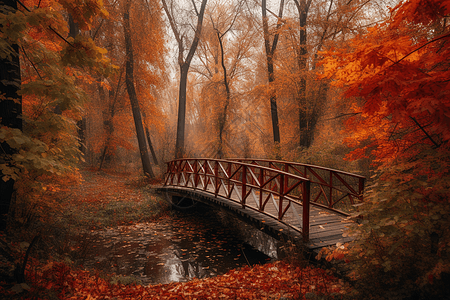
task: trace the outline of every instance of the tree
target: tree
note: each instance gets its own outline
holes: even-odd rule
[[[126,80],[127,50],[125,43],[125,36],[123,14],[127,1],[106,1],[105,8],[109,13],[109,17],[105,19],[99,19],[90,34],[93,39],[108,50],[108,54],[114,64],[120,66],[118,71],[107,78],[97,78],[97,83],[90,86],[90,101],[86,110],[85,118],[89,127],[87,136],[88,162],[101,168],[105,166],[118,168],[133,165],[135,152],[140,156],[140,151],[133,151],[140,146],[137,138],[133,115],[127,90]],[[162,114],[163,106],[157,103],[158,92],[166,84],[165,73],[165,32],[161,8],[157,1],[135,1],[130,4],[129,11],[129,36],[133,60],[133,86],[137,99],[143,126],[145,130],[146,143],[141,140],[141,147],[147,143],[152,150],[148,137],[154,134],[160,134],[164,129],[164,122],[167,118]],[[159,142],[158,135],[153,141]]]
[[[71,133],[76,132],[74,120],[78,119],[85,94],[74,83],[76,77],[83,78],[78,67],[93,73],[108,73],[109,61],[105,58],[103,49],[96,47],[92,40],[83,36],[64,38],[68,27],[62,16],[62,12],[52,7],[55,3],[50,1],[45,3],[26,2],[31,6],[35,5],[33,11],[21,2],[13,1],[3,1],[0,15],[1,39],[0,51],[2,59],[2,76],[8,76],[10,85],[1,85],[1,93],[10,98],[1,100],[2,126],[0,130],[0,141],[3,151],[0,155],[2,179],[1,189],[3,214],[7,212],[11,199],[11,191],[13,183],[35,187],[34,194],[20,195],[28,198],[43,190],[35,179],[44,174],[50,175],[73,171],[79,158],[77,137]],[[85,1],[61,2],[62,7],[69,12],[82,30],[88,29],[95,15],[106,15],[98,1]],[[22,102],[15,97],[16,92],[22,97]],[[21,78],[17,71],[21,69]],[[20,3],[20,9],[15,5]],[[84,77],[89,80],[89,76]]]
[[[369,15],[375,3],[374,1],[343,1],[339,0],[321,1],[298,0],[294,2],[293,11],[288,4],[283,20],[284,25],[280,27],[280,34],[278,44],[278,53],[275,59],[277,78],[274,84],[277,94],[277,100],[280,105],[290,112],[296,109],[297,113],[294,120],[292,113],[285,114],[283,110],[278,111],[282,117],[279,124],[289,124],[289,129],[281,128],[286,132],[296,132],[294,141],[288,135],[283,143],[285,153],[309,148],[313,144],[315,130],[324,109],[327,105],[327,95],[330,87],[326,80],[318,80],[315,73],[317,59],[321,50],[329,45],[345,43],[345,40],[362,31],[368,22],[372,22],[377,15],[373,14]]]
[[[441,299],[450,297],[446,284],[450,275],[450,253],[447,246],[450,241],[449,223],[450,175],[449,169],[450,113],[449,86],[450,66],[450,35],[447,23],[450,10],[448,2],[412,0],[401,3],[393,9],[391,19],[368,29],[366,33],[351,40],[346,48],[334,48],[327,51],[324,61],[325,76],[335,79],[334,84],[344,89],[344,94],[352,104],[352,117],[347,120],[348,144],[356,149],[349,155],[350,159],[372,156],[377,170],[376,182],[369,192],[367,202],[361,212],[365,220],[363,224],[352,229],[357,240],[350,245],[348,259],[353,262],[353,271],[360,297],[378,299]]]
[[[188,123],[192,125],[188,137],[195,143],[189,149],[199,155],[218,157],[240,156],[244,153],[249,141],[248,135],[253,135],[252,142],[257,140],[254,130],[248,121],[247,116],[254,117],[255,108],[247,96],[253,85],[252,77],[256,64],[253,56],[259,47],[255,42],[257,33],[254,29],[254,24],[247,10],[243,8],[244,3],[240,1],[231,3],[226,1],[216,1],[206,13],[207,16],[195,59],[192,66],[191,78],[192,82],[190,114],[191,118]]]
[[[312,0],[294,0],[294,2],[298,11],[299,19],[299,47],[297,55],[298,71],[303,74],[300,79],[297,99],[299,103],[299,117],[298,121],[299,127],[299,146],[308,148],[312,142],[312,131],[308,128],[313,124],[309,124],[308,119],[306,105],[306,89],[307,53],[308,55],[307,46],[307,27],[306,29],[308,14]]]
[[[130,16],[129,18],[131,1],[126,1],[124,15],[124,23],[123,23],[125,35],[126,61],[126,78],[125,80],[128,94],[131,104],[139,146],[139,150],[143,167],[144,174],[152,178],[154,177],[153,171],[151,167],[149,154],[146,141],[146,137],[142,122],[141,112],[134,84],[134,58],[133,53],[134,53],[132,44],[130,28]]]
[[[223,106],[223,111],[219,114],[218,119],[219,139],[219,143],[217,153],[217,158],[223,158],[224,154],[223,138],[223,134],[225,127],[227,119],[228,112],[228,108],[230,104],[231,98],[231,93],[229,79],[227,73],[227,69],[225,65],[225,53],[223,40],[225,35],[232,29],[241,10],[242,6],[242,2],[235,7],[234,12],[230,25],[221,32],[221,29],[217,27],[211,15],[210,17],[213,28],[216,33],[217,39],[219,44],[220,52],[220,64],[222,68],[223,76],[223,84],[225,88],[225,102]]]
[[[2,127],[12,128],[22,130],[22,101],[21,96],[17,93],[20,89],[21,79],[20,71],[19,48],[18,44],[4,36],[3,34],[9,24],[2,22],[0,26],[2,33],[2,38],[5,45],[1,48],[0,73],[0,123]],[[17,151],[1,138],[0,167],[0,197],[0,231],[5,228],[13,191],[14,191],[14,179],[10,177],[3,177],[8,175],[6,168],[12,155]],[[14,14],[17,9],[17,2],[12,0],[10,1],[0,1],[0,5],[1,13],[6,15],[10,14]]]
[[[124,67],[120,68],[120,69],[116,87],[112,90],[107,93],[101,84],[99,82],[97,85],[100,103],[103,104],[108,103],[107,108],[102,111],[102,114],[107,116],[103,119],[104,128],[106,132],[106,136],[101,153],[100,159],[99,170],[101,170],[105,161],[109,159],[112,153],[115,148],[115,144],[119,144],[124,145],[124,141],[117,141],[114,133],[116,129],[114,125],[114,120],[116,115],[120,110],[121,101],[120,92],[121,88],[122,90]],[[100,135],[100,131],[96,134]],[[100,110],[102,108],[96,108]]]
[[[185,52],[187,49],[188,44],[187,37],[187,33],[182,28],[178,28],[176,18],[176,12],[174,8],[174,3],[170,2],[170,8],[167,4],[167,0],[162,0],[163,6],[169,21],[172,30],[178,45],[178,64],[180,68],[180,79],[178,105],[178,112],[177,133],[175,149],[175,157],[180,158],[184,156],[185,146],[184,140],[185,136],[186,101],[186,93],[188,73],[190,65],[198,45],[201,35],[204,14],[206,8],[207,0],[202,0],[199,11],[194,1],[192,0],[193,9],[194,9],[197,20],[197,24],[194,30],[194,35],[187,54],[185,58]]]
[[[268,78],[269,84],[269,91],[270,107],[272,123],[273,139],[276,147],[280,147],[281,139],[280,134],[276,96],[275,92],[271,86],[275,80],[274,69],[274,57],[278,42],[281,27],[282,23],[282,18],[284,6],[284,0],[281,0],[280,5],[279,12],[277,18],[277,22],[275,34],[271,45],[270,38],[268,21],[266,0],[263,0],[261,5],[262,9],[262,17],[264,37],[264,46],[266,55],[267,67]],[[277,159],[281,159],[280,149],[278,149],[276,155]]]

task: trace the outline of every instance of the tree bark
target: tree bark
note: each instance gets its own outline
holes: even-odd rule
[[[69,37],[75,38],[79,33],[79,28],[77,22],[76,24],[71,14],[69,12],[69,21],[68,19],[69,27]]]
[[[177,133],[176,137],[175,154],[175,158],[183,158],[185,151],[185,139],[184,141],[185,133],[185,123],[186,113],[187,81],[188,73],[190,65],[185,63],[180,66],[180,80],[178,104]]]
[[[185,134],[186,102],[187,80],[189,68],[199,42],[203,25],[203,18],[206,7],[207,0],[202,0],[200,11],[197,10],[194,0],[192,1],[197,17],[197,25],[194,33],[195,35],[186,58],[184,58],[184,45],[183,36],[179,33],[172,11],[170,11],[167,5],[166,0],[162,0],[163,7],[169,20],[169,22],[178,44],[178,63],[180,67],[180,75],[179,98],[177,126],[177,132],[175,150],[175,158],[183,158],[185,151]]]
[[[153,179],[154,175],[150,162],[148,150],[145,138],[145,134],[142,122],[141,112],[134,84],[134,61],[132,44],[130,26],[129,13],[131,2],[127,0],[124,15],[124,32],[125,36],[126,60],[126,74],[125,79],[127,91],[129,96],[134,120],[139,147],[140,156],[142,161],[143,173]]]
[[[4,58],[0,60],[0,125],[8,127],[22,130],[22,98],[17,94],[20,89],[21,81],[20,69],[19,50],[18,45],[10,43],[14,52],[11,60]],[[0,169],[0,231],[5,229],[12,197],[14,190],[14,180],[10,179],[5,182],[2,178],[3,176]],[[10,156],[16,152],[5,142],[0,143],[0,163],[4,163],[8,164],[10,160]],[[17,2],[13,0],[2,0],[0,5],[14,13],[17,9]]]
[[[299,146],[301,147],[308,148],[311,144],[312,140],[311,136],[312,134],[311,129],[312,129],[309,123],[308,106],[306,94],[307,84],[306,80],[307,64],[307,34],[306,27],[309,8],[312,0],[294,0],[299,14],[299,23],[300,29],[298,61],[298,66],[301,78],[300,77],[299,87],[297,95],[299,108]]]
[[[219,159],[224,157],[223,142],[223,132],[225,127],[227,116],[228,107],[230,102],[231,96],[227,75],[227,71],[224,60],[224,52],[222,39],[223,35],[216,29],[218,39],[220,47],[221,53],[221,64],[223,71],[223,79],[226,92],[226,98],[224,108],[221,115],[219,117],[219,145],[217,155]]]
[[[99,170],[101,170],[103,165],[104,160],[107,159],[108,149],[111,145],[112,136],[114,131],[114,126],[113,121],[116,111],[116,105],[118,98],[119,93],[119,89],[122,83],[123,68],[121,68],[117,84],[115,91],[109,91],[109,96],[108,100],[111,101],[111,97],[113,101],[109,103],[108,111],[105,112],[103,118],[103,123],[107,136],[105,142],[104,148],[100,157],[100,161]],[[98,88],[100,101],[104,102],[107,101],[104,91],[103,87],[99,83],[97,87]]]
[[[280,4],[279,15],[277,25],[277,31],[274,37],[272,45],[270,45],[270,39],[268,23],[267,14],[266,0],[262,0],[262,16],[264,36],[264,41],[266,56],[268,76],[269,86],[269,93],[271,117],[272,123],[273,135],[273,139],[276,147],[278,147],[281,142],[278,115],[276,94],[272,87],[274,80],[275,82],[274,68],[274,64],[273,60],[276,49],[279,36],[278,30],[281,28],[281,21],[284,5],[284,0],[281,1]],[[276,158],[281,159],[280,149],[276,149]]]
[[[110,146],[111,141],[114,130],[113,123],[113,119],[115,112],[114,101],[113,104],[108,107],[110,108],[106,111],[103,111],[103,127],[106,134],[106,138],[102,153],[100,157],[100,161],[98,170],[101,170],[104,162],[109,160],[108,150]],[[99,98],[101,102],[106,103],[107,99],[105,92],[103,88],[98,82],[97,87],[99,94]],[[120,76],[119,78],[119,84],[120,82]]]
[[[146,135],[149,148],[152,155],[153,160],[155,164],[155,165],[159,165],[156,154],[153,147],[150,136],[148,128],[146,126],[145,131],[146,129]]]
[[[77,122],[77,132],[79,140],[79,149],[83,155],[85,155],[87,150],[86,145],[86,119],[84,116],[79,120]],[[74,20],[71,14],[69,12],[69,21],[68,19],[69,27],[69,37],[75,38],[79,33],[80,32],[78,24],[74,22]]]
[[[106,139],[102,153],[100,157],[99,171],[101,170],[105,161],[110,161],[110,156],[108,152],[111,145],[112,138],[114,131],[113,119],[115,114],[115,103],[116,97],[113,101],[109,106],[108,110],[103,112],[103,127],[105,131],[106,135]],[[100,101],[106,103],[108,100],[105,94],[105,91],[101,85],[102,84],[97,84],[97,88],[99,92],[99,97]],[[120,76],[119,78],[119,85],[120,83]]]

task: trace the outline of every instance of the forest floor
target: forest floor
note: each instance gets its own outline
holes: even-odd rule
[[[223,275],[205,279],[196,279],[186,282],[144,286],[134,282],[126,284],[112,280],[113,276],[98,271],[94,272],[81,269],[73,263],[72,258],[77,256],[82,249],[82,232],[110,226],[127,225],[156,219],[167,213],[167,203],[153,192],[153,187],[160,183],[156,181],[150,182],[141,177],[109,172],[98,172],[85,169],[78,184],[64,185],[54,185],[52,195],[56,209],[45,216],[48,226],[26,240],[23,234],[7,235],[0,232],[0,299],[3,295],[8,299],[306,299],[342,299],[348,289],[343,282],[332,275],[330,271],[308,265],[305,261],[281,261],[232,270]]]

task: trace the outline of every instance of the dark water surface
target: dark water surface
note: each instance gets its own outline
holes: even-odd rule
[[[87,241],[87,250],[82,262],[84,267],[99,269],[106,272],[126,276],[132,275],[138,278],[144,284],[165,283],[190,280],[195,277],[200,278],[210,277],[223,274],[232,269],[247,265],[262,264],[276,258],[276,246],[274,241],[252,227],[241,222],[226,213],[199,206],[195,211],[184,212],[174,211],[172,215],[154,222],[111,228],[92,232]],[[267,254],[259,251],[248,243],[252,244]]]

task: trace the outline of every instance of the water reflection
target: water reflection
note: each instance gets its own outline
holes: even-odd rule
[[[265,263],[271,258],[238,238],[239,233],[223,220],[236,224],[236,220],[232,221],[230,216],[207,208],[197,207],[195,212],[175,212],[172,216],[163,218],[157,222],[136,224],[131,226],[123,226],[92,232],[88,241],[89,248],[82,262],[85,267],[100,269],[108,273],[113,273],[126,276],[131,275],[138,277],[144,284],[167,283],[177,281],[186,281],[195,277],[200,278],[215,276],[241,266]],[[276,252],[273,242],[270,242],[268,254],[275,258]],[[245,229],[247,233],[252,231]]]

